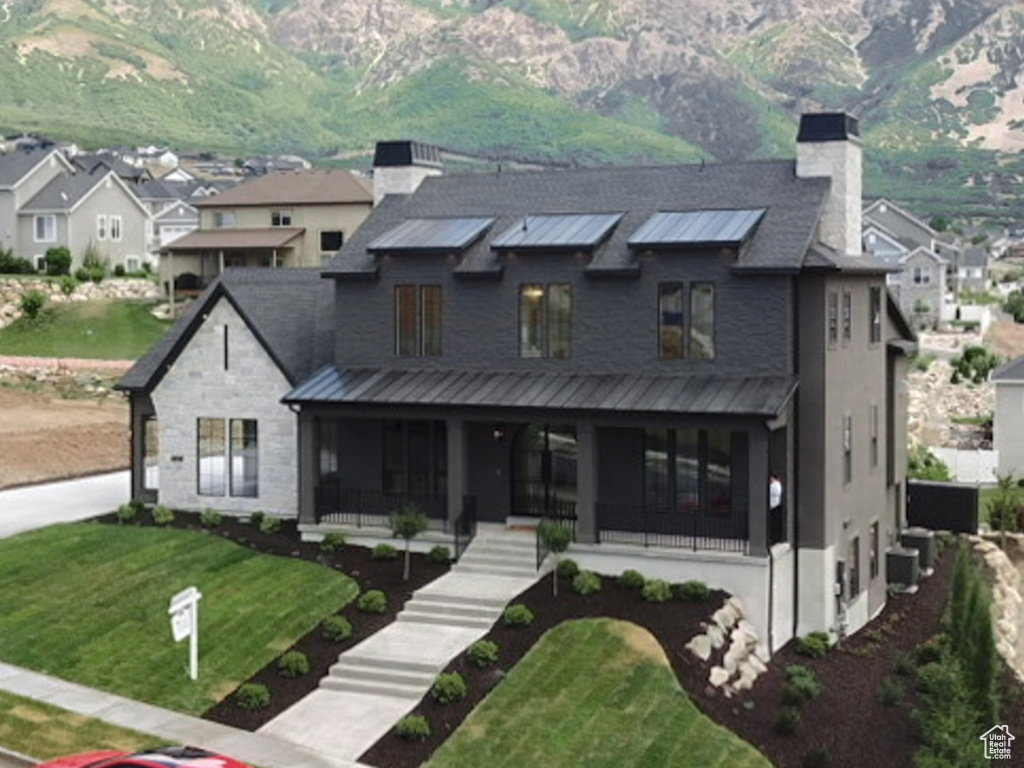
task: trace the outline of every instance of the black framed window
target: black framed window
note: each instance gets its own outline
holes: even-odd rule
[[[400,285],[395,287],[395,354],[401,356],[440,356],[442,351],[442,300],[441,287],[436,285]]]
[[[271,212],[271,227],[290,227],[292,224],[292,212],[289,210],[279,210]]]
[[[571,357],[572,335],[572,310],[573,298],[571,284],[522,284],[519,293],[519,340],[520,356],[530,358],[552,358],[565,359]]]
[[[714,287],[713,283],[695,283],[691,286],[690,295],[690,358],[702,360],[713,360],[715,356]]]
[[[226,470],[225,461],[226,445],[225,422],[222,418],[197,418],[197,494],[202,495],[224,496],[226,492]]]
[[[834,347],[838,342],[839,304],[838,292],[828,292],[828,302],[827,311],[828,315],[827,342],[829,347]]]
[[[849,591],[849,598],[853,599],[861,592],[859,565],[859,537],[855,537],[849,542],[847,562]]]
[[[142,421],[143,471],[142,485],[145,490],[157,490],[159,486],[159,424],[155,416],[146,416]]]
[[[333,252],[338,250],[342,247],[344,239],[344,235],[343,231],[326,231],[320,231],[320,251],[325,252]]]
[[[683,284],[676,282],[659,284],[659,357],[663,359],[682,359],[684,355],[684,327]]]
[[[384,493],[407,495],[415,497],[443,497],[447,491],[447,449],[446,422],[438,420],[429,421],[419,420],[404,421],[390,420],[383,424],[382,489]]]
[[[723,430],[674,429],[651,427],[644,431],[644,470],[645,506],[655,511],[701,512],[724,516],[731,516],[734,496],[732,469],[736,459],[746,453],[746,433]]]
[[[852,417],[846,414],[843,418],[842,438],[843,442],[843,480],[844,484],[852,483]]]
[[[197,419],[197,491],[198,495],[245,497],[258,497],[258,454],[257,421],[248,419],[201,418]]]
[[[873,580],[879,576],[880,572],[879,552],[880,544],[880,535],[879,524],[877,521],[872,523],[870,528],[869,551],[869,569],[870,579]]]
[[[842,339],[844,347],[852,340],[852,296],[850,292],[844,290],[842,309],[843,335]]]
[[[257,421],[249,419],[230,419],[230,495],[237,497],[258,497],[258,454]]]
[[[869,331],[870,344],[876,344],[881,341],[882,331],[881,309],[882,305],[880,287],[869,287],[869,320],[870,324]]]

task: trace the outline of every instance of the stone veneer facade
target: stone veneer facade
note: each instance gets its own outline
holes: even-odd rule
[[[279,399],[291,389],[290,383],[229,301],[222,297],[209,312],[199,329],[151,394],[158,421],[160,445],[159,502],[177,509],[198,510],[210,507],[232,515],[258,510],[276,516],[295,516],[297,495],[296,418]],[[197,492],[197,418],[257,419],[258,463],[258,494],[256,498],[202,495]]]

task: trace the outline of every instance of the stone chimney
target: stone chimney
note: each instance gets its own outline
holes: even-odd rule
[[[797,141],[796,176],[800,178],[829,177],[832,181],[830,194],[825,204],[819,226],[819,238],[822,243],[846,256],[860,256],[862,251],[862,152],[858,119],[845,113],[802,114]]]
[[[433,145],[407,140],[399,141],[383,141],[376,144],[373,166],[373,183],[374,205],[377,205],[387,194],[412,194],[426,177],[441,175],[443,171],[443,163],[440,149]]]

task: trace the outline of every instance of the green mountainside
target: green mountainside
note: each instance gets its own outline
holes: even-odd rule
[[[805,109],[846,109],[861,117],[866,149],[867,194],[889,194],[925,211],[1023,218],[1019,191],[1024,171],[1024,83],[1018,84],[1024,58],[1024,0],[840,0],[825,4],[802,0],[756,4],[746,0],[148,0],[0,0],[0,132],[35,131],[88,146],[149,143],[238,154],[254,151],[295,151],[335,162],[365,163],[375,139],[413,137],[484,157],[561,165],[616,162],[719,161],[792,155],[796,118]]]

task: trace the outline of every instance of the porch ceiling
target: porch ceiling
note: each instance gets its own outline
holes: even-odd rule
[[[570,374],[457,370],[397,370],[374,368],[338,368],[327,365],[283,398],[283,403],[316,403],[462,406],[597,411],[723,415],[778,416],[797,388],[796,378],[785,376],[736,377],[640,374]]]

